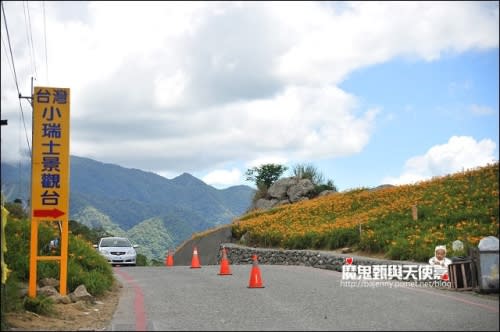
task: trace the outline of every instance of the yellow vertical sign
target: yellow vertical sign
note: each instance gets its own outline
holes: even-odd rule
[[[28,296],[36,297],[37,263],[41,260],[59,260],[60,276],[60,295],[66,295],[67,289],[68,230],[69,198],[69,165],[70,157],[69,153],[70,131],[70,92],[69,88],[35,87],[33,92],[32,167],[31,216],[30,273]],[[57,222],[61,225],[60,256],[44,256],[38,254],[38,226],[40,222]]]

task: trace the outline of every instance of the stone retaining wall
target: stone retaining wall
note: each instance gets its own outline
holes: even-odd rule
[[[241,246],[233,243],[220,244],[226,248],[229,263],[237,265],[240,264],[251,264],[253,255],[257,255],[259,264],[294,265],[300,265],[332,270],[342,271],[342,267],[345,263],[345,258],[353,258],[353,264],[362,265],[421,264],[423,263],[386,260],[356,256],[348,254],[344,254],[321,251],[301,250],[285,250],[261,248],[253,248]],[[221,258],[221,250],[217,256],[217,263]]]

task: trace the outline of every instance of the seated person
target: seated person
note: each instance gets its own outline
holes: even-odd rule
[[[434,266],[437,275],[443,276],[446,272],[447,275],[448,269],[448,265],[452,263],[450,259],[446,257],[446,246],[443,245],[439,245],[435,247],[435,256],[434,256],[429,259],[429,264],[433,266]]]
[[[59,246],[59,238],[56,238],[52,240],[49,243],[49,250],[54,250],[58,248]]]

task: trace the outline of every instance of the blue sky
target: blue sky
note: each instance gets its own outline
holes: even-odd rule
[[[383,108],[383,115],[370,141],[361,153],[334,161],[318,162],[318,168],[323,169],[331,168],[336,184],[344,189],[360,186],[375,186],[385,183],[384,179],[397,177],[405,171],[404,166],[406,161],[413,157],[425,155],[433,146],[447,144],[452,136],[471,138],[477,142],[488,139],[495,143],[495,148],[484,153],[498,160],[499,150],[498,138],[499,128],[498,122],[499,96],[499,54],[497,49],[483,52],[471,51],[457,55],[448,55],[437,61],[430,62],[399,59],[357,71],[340,85],[343,89],[361,97],[361,102],[369,107],[377,106]],[[462,167],[466,168],[473,167],[475,155],[470,154],[470,164],[464,163]],[[448,169],[451,173],[462,169],[454,167]],[[483,113],[477,113],[477,108],[483,109]],[[442,175],[447,174],[443,172],[431,175]]]
[[[25,118],[22,122],[10,54],[12,50],[20,93],[29,94],[31,76],[36,78],[35,85],[71,88],[71,154],[156,173],[170,179],[187,172],[218,188],[252,183],[245,181],[245,170],[266,163],[281,163],[291,168],[298,163],[313,165],[340,190],[381,185],[411,183],[495,162],[499,159],[499,7],[497,2],[198,2],[191,3],[153,2],[10,2],[3,2],[7,21],[2,18],[2,119],[8,119],[10,125],[2,128],[2,161],[27,160],[31,126],[29,105],[22,100]]]

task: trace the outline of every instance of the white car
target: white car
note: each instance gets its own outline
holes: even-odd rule
[[[100,239],[99,244],[94,246],[112,265],[129,265],[136,266],[136,258],[137,254],[135,249],[139,245],[132,245],[128,238],[120,237],[105,237]]]

